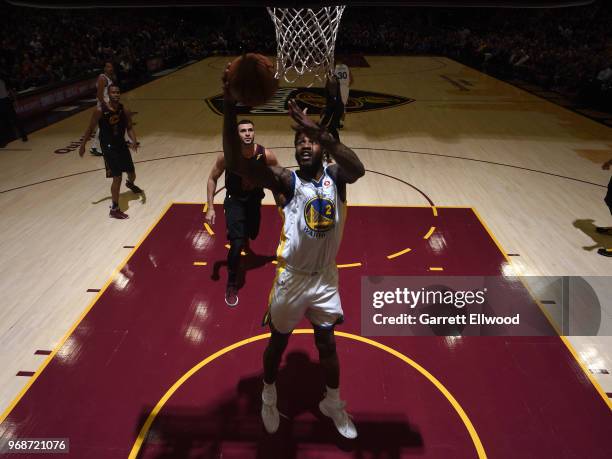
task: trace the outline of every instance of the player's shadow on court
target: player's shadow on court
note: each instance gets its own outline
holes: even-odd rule
[[[411,424],[404,413],[351,413],[359,434],[356,440],[347,440],[337,432],[332,421],[319,412],[318,403],[323,397],[324,378],[319,364],[311,361],[308,355],[300,351],[287,354],[286,364],[281,368],[277,381],[278,407],[281,414],[281,423],[278,431],[271,436],[265,432],[260,416],[262,381],[262,374],[239,380],[236,389],[223,394],[217,403],[206,406],[198,406],[163,408],[156,418],[141,452],[146,450],[146,457],[165,458],[216,458],[224,456],[264,459],[271,458],[293,459],[307,451],[324,458],[328,450],[330,455],[336,457],[338,450],[346,452],[345,457],[382,457],[391,459],[400,458],[403,453],[417,454],[424,452],[422,436]],[[137,429],[143,425],[151,409],[143,410]],[[368,397],[367,380],[363,386],[363,396]]]
[[[582,246],[583,250],[588,251],[592,251],[601,248],[606,248],[612,246],[612,236],[606,234],[598,233],[596,230],[596,226],[593,219],[581,219],[573,221],[573,226],[582,231],[586,235],[590,237],[594,242],[594,244],[589,246]]]
[[[129,210],[130,205],[128,204],[132,201],[138,201],[142,204],[145,204],[147,200],[146,194],[145,192],[138,194],[128,190],[123,192],[119,196],[119,208],[123,211]],[[101,203],[105,201],[111,201],[113,197],[109,196],[105,197],[91,203],[94,205]]]
[[[243,256],[241,256],[240,265],[237,280],[239,290],[245,286],[248,271],[260,268],[270,263],[277,258],[273,256],[256,254],[251,249]],[[211,280],[216,281],[220,280],[220,274],[221,268],[227,267],[227,259],[223,260],[218,260],[214,262],[211,276]]]

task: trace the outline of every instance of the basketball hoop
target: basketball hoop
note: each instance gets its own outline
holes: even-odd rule
[[[340,22],[345,6],[325,6],[317,9],[309,8],[290,8],[268,7],[267,9],[275,26],[277,45],[276,78],[283,78],[289,83],[293,83],[299,78],[307,74],[312,74],[314,78],[322,81],[333,73],[335,44]]]

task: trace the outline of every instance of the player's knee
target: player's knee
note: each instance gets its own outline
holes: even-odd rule
[[[333,333],[333,329],[321,331],[315,334],[315,344],[319,353],[319,359],[325,359],[330,358],[336,354],[336,346],[335,339]]]

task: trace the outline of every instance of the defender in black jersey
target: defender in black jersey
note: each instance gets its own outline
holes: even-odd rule
[[[612,178],[611,176],[608,186],[607,193],[604,199],[612,215]],[[612,243],[607,247],[601,248],[597,251],[600,255],[608,257],[612,257]],[[598,233],[604,234],[612,236],[612,227],[597,227],[596,229]],[[602,165],[602,169],[606,170],[610,170],[612,166],[612,159],[611,159]]]
[[[121,211],[119,207],[119,194],[123,172],[127,173],[126,186],[135,193],[143,193],[142,189],[135,185],[135,170],[130,152],[125,140],[126,129],[131,142],[131,147],[136,153],[138,145],[132,123],[132,113],[120,103],[120,88],[112,83],[109,87],[109,102],[101,105],[94,110],[90,123],[85,133],[78,154],[83,157],[86,144],[97,124],[100,131],[100,142],[106,170],[106,177],[114,179],[111,185],[112,204],[109,216],[113,218],[122,219],[128,218],[128,215]]]
[[[210,225],[214,225],[216,216],[213,202],[218,180],[225,170],[225,177],[226,196],[224,204],[228,240],[231,242],[227,260],[228,270],[228,279],[225,300],[228,305],[232,307],[238,304],[237,290],[238,292],[237,278],[241,252],[248,247],[249,239],[254,240],[258,235],[260,223],[260,213],[261,201],[264,196],[263,188],[257,186],[236,174],[226,170],[225,166],[224,155],[220,154],[217,158],[208,178],[207,187],[207,198],[208,206],[205,220]],[[270,166],[277,166],[278,162],[274,154],[269,150],[255,143],[254,124],[249,120],[241,120],[238,125],[238,130],[241,146],[242,155],[251,163],[260,163]]]

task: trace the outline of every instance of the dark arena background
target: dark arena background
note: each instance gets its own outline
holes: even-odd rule
[[[143,458],[612,458],[612,179],[612,5],[606,1],[239,1],[59,1],[0,2],[0,457]],[[293,236],[281,230],[286,222],[269,189],[262,200],[259,235],[240,251],[237,284],[228,284],[228,226],[224,209],[230,199],[222,170],[211,191],[211,175],[223,157],[223,127],[227,106],[221,80],[227,64],[245,53],[261,53],[278,64],[280,36],[267,8],[330,10],[346,5],[326,55],[347,66],[351,77],[340,139],[364,163],[365,175],[348,187],[343,239],[335,261],[344,320],[333,328],[340,365],[340,394],[359,436],[346,439],[319,407],[327,380],[313,338],[313,325],[304,317],[293,331],[276,379],[280,427],[269,434],[262,423],[263,355],[272,338],[264,322],[278,277],[292,269],[280,255]],[[332,96],[324,81],[307,75],[289,82],[280,76],[277,92],[261,106],[237,105],[237,117],[251,120],[257,144],[265,146],[288,170],[301,172],[288,108],[291,99],[316,123],[327,112]],[[135,173],[114,195],[111,152],[86,134],[94,113],[115,113],[112,96],[98,111],[100,92],[112,80],[134,127],[130,145]],[[314,205],[295,212],[319,238],[328,210]],[[302,50],[314,51],[301,41],[304,31],[331,35],[331,28],[295,24],[291,35]],[[306,184],[319,189],[336,188],[328,176]],[[229,305],[229,287],[237,289],[238,305]]]

